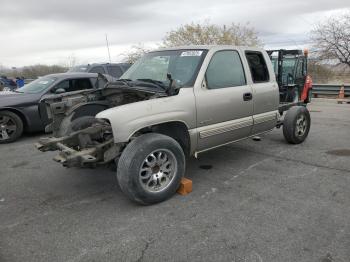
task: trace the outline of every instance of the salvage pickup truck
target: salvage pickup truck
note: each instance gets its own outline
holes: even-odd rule
[[[305,103],[301,98],[301,93],[307,77],[306,63],[303,59],[298,80],[295,73],[287,75],[289,79],[285,84],[278,84],[271,60],[272,53],[259,48],[227,46],[187,46],[160,50],[147,53],[116,81],[98,90],[83,91],[79,94],[55,96],[44,101],[50,121],[46,131],[53,131],[54,137],[41,138],[36,146],[40,151],[57,150],[61,152],[53,159],[67,167],[94,167],[116,162],[117,168],[117,179],[121,189],[131,200],[144,204],[152,204],[165,200],[175,193],[185,172],[186,157],[193,156],[197,157],[201,152],[264,133],[274,128],[283,126],[283,133],[287,142],[297,144],[306,140],[310,127],[310,116]]]

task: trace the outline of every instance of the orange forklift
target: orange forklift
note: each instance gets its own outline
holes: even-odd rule
[[[308,51],[306,48],[304,51],[300,50],[290,50],[280,49],[278,50],[267,50],[274,68],[275,73],[277,82],[279,86],[280,92],[280,103],[302,103],[306,104],[311,101],[312,93],[312,79],[310,75],[308,75],[308,69],[307,65],[308,57]]]

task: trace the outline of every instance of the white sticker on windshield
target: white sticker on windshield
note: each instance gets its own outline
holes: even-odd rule
[[[190,51],[186,51],[182,52],[180,56],[182,57],[185,56],[201,56],[203,51],[197,50],[192,50]]]
[[[44,85],[48,84],[48,81],[41,81],[38,83]]]

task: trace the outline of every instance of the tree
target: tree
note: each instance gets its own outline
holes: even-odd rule
[[[318,83],[319,84],[324,83],[328,83],[335,77],[335,73],[333,69],[332,71],[332,67],[326,65],[321,63],[321,61],[310,59],[309,58],[308,65],[308,75],[309,73],[312,77],[314,83]]]
[[[72,53],[72,54],[68,56],[67,61],[64,66],[64,67],[71,68],[77,65],[78,64],[78,60],[74,53]]]
[[[62,73],[67,72],[68,69],[65,67],[57,65],[45,65],[37,64],[39,65],[26,66],[21,69],[21,73],[20,74],[26,78],[36,78],[40,76],[44,76],[48,74]]]
[[[212,24],[208,22],[201,24],[192,22],[192,23],[181,26],[178,29],[168,32],[163,40],[163,47],[170,47],[186,45],[238,45],[257,46],[261,46],[262,44],[261,40],[258,37],[257,33],[253,27],[250,27],[248,23],[244,25],[232,23],[230,26],[223,25],[223,26]]]
[[[314,42],[314,48],[318,54],[319,59],[326,60],[336,60],[343,64],[345,64],[350,67],[350,12],[340,16],[337,18],[328,18],[325,22],[319,23],[311,33],[311,37]]]
[[[146,53],[152,50],[148,49],[150,48],[146,48],[143,44],[140,44],[132,46],[130,51],[126,53],[124,61],[128,63],[134,64],[132,63],[134,63],[141,57]]]

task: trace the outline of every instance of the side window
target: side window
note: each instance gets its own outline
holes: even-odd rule
[[[65,92],[69,92],[87,89],[91,89],[92,87],[92,85],[90,79],[86,79],[82,78],[84,79],[75,79],[65,80],[56,85],[53,89],[52,92],[54,92],[58,89],[60,89],[60,88],[65,90]]]
[[[246,51],[246,56],[250,69],[252,77],[254,83],[265,82],[269,81],[269,74],[265,60],[261,52],[249,51],[247,53]]]
[[[107,67],[109,74],[110,75],[114,77],[118,78],[122,75],[122,71],[120,67],[118,66],[107,66]]]
[[[90,79],[86,78],[81,78],[83,79],[72,79],[69,91],[65,91],[68,92],[76,91],[80,90],[91,89],[92,87],[92,85]]]
[[[104,74],[106,73],[103,67],[101,66],[96,66],[94,67],[88,72],[93,73],[99,73]]]
[[[55,92],[58,89],[64,89],[67,93],[67,90],[71,89],[70,88],[70,84],[69,80],[65,80],[61,82],[56,85],[51,91],[51,92]]]
[[[243,66],[239,55],[237,51],[229,50],[225,51],[220,51],[214,54],[211,60],[207,69],[206,74],[207,88],[210,89],[226,88],[227,87],[241,86],[246,84],[246,81]]]

